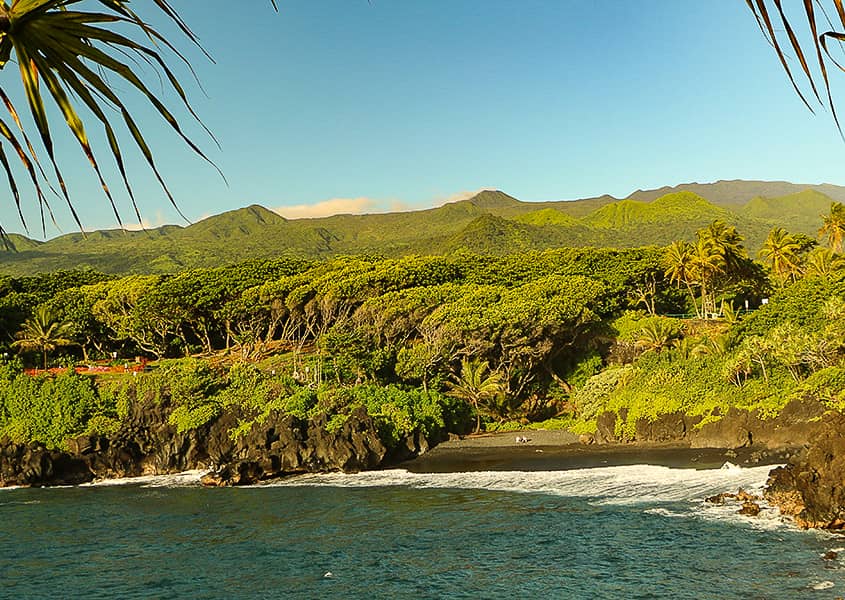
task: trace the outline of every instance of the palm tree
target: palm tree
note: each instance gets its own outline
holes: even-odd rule
[[[743,239],[735,227],[717,219],[707,227],[697,232],[694,263],[699,275],[701,290],[702,311],[705,315],[709,313],[716,313],[716,297],[729,283],[740,279],[748,261],[748,256],[742,244]]]
[[[692,285],[695,281],[695,273],[693,247],[691,244],[685,241],[676,240],[667,248],[663,258],[663,263],[665,268],[664,275],[669,278],[671,282],[677,283],[679,287],[682,282],[685,285],[699,317],[701,317],[698,307],[695,300],[695,293],[693,292]]]
[[[88,0],[85,4],[99,7],[100,11],[85,11],[78,6],[86,0],[0,0],[0,70],[11,63],[19,67],[22,86],[33,121],[61,192],[77,224],[81,226],[56,158],[43,93],[51,97],[96,174],[118,221],[122,226],[121,218],[89,139],[78,108],[86,107],[88,116],[102,127],[112,155],[137,217],[141,220],[127,174],[113,120],[121,121],[174,206],[175,202],[156,165],[153,153],[123,99],[127,95],[122,89],[132,90],[148,101],[152,108],[194,152],[208,161],[204,153],[183,131],[177,119],[127,63],[149,66],[157,85],[164,83],[175,93],[191,115],[198,120],[179,81],[161,53],[162,48],[168,49],[191,69],[187,59],[164,37],[132,10],[136,3],[129,0]],[[45,209],[52,219],[52,211],[38,177],[45,177],[43,168],[19,117],[19,112],[4,89],[0,88],[0,99],[9,113],[10,122],[0,119],[0,163],[5,171],[22,223],[25,227],[19,188],[7,157],[8,150],[18,157],[37,195],[43,231]],[[162,12],[198,47],[198,39],[167,0],[154,0],[143,3]]]
[[[818,247],[809,253],[806,260],[806,272],[807,276],[827,277],[835,271],[841,268],[845,267],[845,257],[834,252],[830,248]]]
[[[842,251],[845,240],[845,205],[839,202],[832,202],[829,215],[823,215],[823,226],[818,230],[819,237],[827,237],[828,244],[833,251],[838,253]]]
[[[481,423],[480,419],[481,413],[481,406],[484,402],[504,393],[504,385],[501,374],[497,372],[489,372],[489,364],[485,361],[463,359],[461,365],[460,377],[456,377],[456,381],[448,384],[450,388],[447,395],[466,401],[472,405],[476,414],[476,425],[475,434],[480,431]]]
[[[719,246],[706,236],[699,233],[699,237],[693,248],[692,266],[698,283],[700,287],[700,298],[701,302],[700,317],[706,317],[707,313],[715,313],[715,280],[717,275],[724,271],[724,258]]]
[[[703,238],[707,244],[711,245],[714,251],[721,256],[724,264],[724,272],[734,273],[742,269],[742,263],[747,257],[746,251],[742,244],[743,239],[734,225],[727,225],[724,221],[716,220],[705,229],[698,232],[699,238]]]
[[[793,236],[780,227],[771,230],[758,255],[767,262],[778,280],[780,286],[782,287],[788,279],[795,280],[800,272],[800,258],[799,253],[802,245]]]
[[[662,350],[670,348],[676,345],[677,340],[681,338],[680,332],[675,329],[666,321],[661,320],[659,321],[653,321],[647,324],[639,331],[638,338],[635,344],[637,348],[642,350],[643,353],[652,352],[660,353]]]
[[[22,328],[16,335],[17,340],[12,345],[18,347],[23,351],[36,350],[41,351],[43,355],[43,368],[47,370],[47,353],[59,347],[71,345],[74,343],[69,339],[71,323],[57,321],[46,305],[41,305],[35,309],[33,316],[28,319],[23,323]]]

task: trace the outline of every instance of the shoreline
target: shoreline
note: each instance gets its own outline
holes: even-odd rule
[[[662,466],[674,469],[711,470],[722,468],[727,462],[740,467],[778,466],[785,464],[798,448],[694,448],[680,442],[611,444],[585,444],[575,441],[579,437],[564,430],[531,430],[475,435],[445,441],[417,457],[377,468],[348,472],[352,474],[397,469],[402,469],[414,474],[495,471],[559,471],[640,465]],[[2,490],[25,489],[32,487],[96,487],[112,485],[124,485],[191,474],[196,476],[196,480],[182,485],[202,485],[200,476],[213,472],[205,467],[185,471],[97,479],[79,484],[35,486],[18,485],[0,486]],[[287,479],[308,473],[292,473],[286,476],[271,478],[253,484],[259,485]],[[517,442],[517,436],[526,436],[528,442]],[[329,473],[337,470],[323,471]]]
[[[441,473],[475,471],[549,471],[646,464],[650,465],[701,470],[721,468],[726,462],[742,467],[785,464],[798,449],[788,447],[773,449],[762,447],[730,448],[692,448],[689,444],[677,443],[582,444],[577,441],[578,436],[565,431],[532,431],[485,434],[446,441],[413,459],[401,462],[392,466],[416,473]],[[528,442],[516,442],[518,436],[526,436]]]

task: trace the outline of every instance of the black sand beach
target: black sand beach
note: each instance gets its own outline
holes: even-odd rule
[[[561,470],[642,464],[659,465],[674,468],[712,469],[721,467],[727,462],[740,466],[784,464],[792,452],[788,449],[770,450],[752,447],[735,449],[715,448],[693,448],[680,444],[660,444],[586,445],[578,442],[578,437],[566,431],[526,431],[479,435],[445,442],[417,458],[399,465],[412,472],[425,473],[476,471],[528,471]],[[527,442],[516,441],[520,437],[527,438]]]

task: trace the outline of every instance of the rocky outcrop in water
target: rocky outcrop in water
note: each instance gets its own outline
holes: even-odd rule
[[[297,473],[335,471],[351,472],[374,468],[409,458],[427,450],[430,442],[418,432],[389,450],[380,438],[374,421],[362,407],[353,411],[339,427],[329,427],[325,417],[308,420],[272,411],[263,421],[254,423],[248,431],[232,437],[231,432],[244,416],[236,412],[226,412],[200,428],[181,433],[169,421],[170,408],[163,404],[141,407],[135,406],[118,431],[111,436],[84,436],[67,440],[68,451],[52,451],[38,444],[23,445],[0,440],[0,486],[19,485],[31,486],[77,484],[97,479],[173,473],[194,469],[211,469],[204,482],[210,485],[241,485]]]
[[[845,529],[845,435],[845,414],[830,412],[822,418],[805,451],[799,454],[784,467],[779,467],[770,473],[765,496],[770,503],[779,507],[782,514],[792,516],[799,525],[806,528]]]

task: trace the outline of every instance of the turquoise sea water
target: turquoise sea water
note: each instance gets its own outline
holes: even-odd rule
[[[414,474],[399,470],[346,475],[307,476],[276,485],[229,489],[198,488],[195,474],[128,483],[70,488],[0,490],[0,597],[7,598],[752,598],[769,599],[832,598],[845,595],[845,562],[822,560],[823,552],[845,545],[845,540],[824,533],[795,531],[770,510],[757,519],[735,515],[736,506],[706,506],[703,497],[721,491],[761,487],[770,467],[700,471],[649,466],[627,466],[561,471]]]

